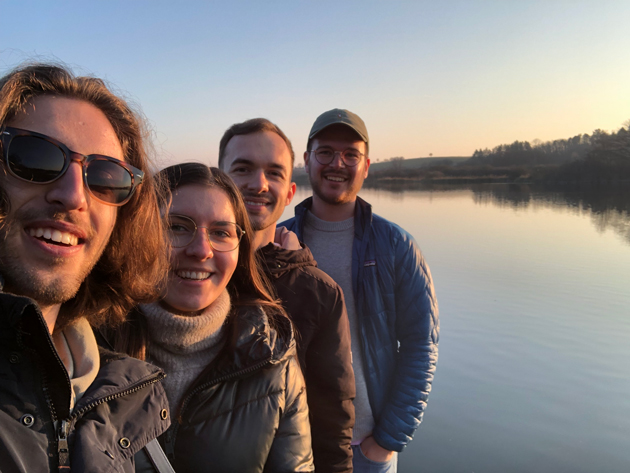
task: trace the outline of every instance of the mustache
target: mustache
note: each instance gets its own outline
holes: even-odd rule
[[[243,200],[247,200],[249,198],[257,200],[263,200],[267,203],[273,204],[277,201],[276,200],[273,196],[265,194],[248,194],[242,193]]]
[[[32,209],[21,209],[17,211],[12,215],[7,215],[0,224],[0,232],[4,233],[4,238],[8,233],[8,229],[15,225],[41,220],[47,220],[66,223],[74,226],[84,232],[86,239],[92,239],[97,231],[88,223],[83,219],[79,217],[76,213],[61,211],[49,208],[45,209]]]

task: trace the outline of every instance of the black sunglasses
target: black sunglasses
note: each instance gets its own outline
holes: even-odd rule
[[[129,201],[138,185],[142,184],[144,172],[126,163],[114,158],[96,154],[87,156],[70,150],[66,145],[48,136],[31,131],[6,126],[0,135],[3,152],[4,161],[10,173],[17,178],[31,183],[44,184],[53,182],[65,174],[71,162],[75,161],[81,163],[84,184],[94,198],[106,204],[120,206]]]

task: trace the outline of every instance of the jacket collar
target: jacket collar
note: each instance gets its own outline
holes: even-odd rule
[[[0,293],[0,327],[5,337],[16,340],[19,347],[29,349],[37,353],[40,363],[40,368],[46,379],[48,396],[54,407],[58,418],[63,419],[69,417],[71,387],[67,372],[55,348],[40,310],[38,306],[32,299],[7,293]],[[142,383],[143,381],[162,376],[160,369],[149,364],[108,350],[99,349],[100,368],[96,378],[75,408],[78,409],[96,400],[118,393]]]
[[[372,224],[373,213],[372,215],[372,206],[360,197],[357,195],[356,200],[354,214],[354,218],[355,236],[362,241],[365,230]],[[306,212],[312,208],[312,197],[309,197],[295,207],[295,231],[299,239],[303,241],[303,234]]]

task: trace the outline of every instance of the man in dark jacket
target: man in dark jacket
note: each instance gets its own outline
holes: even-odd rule
[[[309,249],[301,244],[294,234],[275,225],[295,193],[295,184],[291,181],[294,156],[290,141],[277,126],[265,119],[254,119],[229,127],[220,143],[219,166],[232,177],[241,190],[255,232],[254,241],[266,271],[296,328],[296,338],[298,342],[298,357],[306,380],[316,472],[352,472],[352,454],[350,443],[354,416],[353,401],[355,390],[351,359],[349,328],[342,291],[334,281],[318,268]]]
[[[296,216],[283,224],[309,245],[318,263],[343,289],[352,333],[352,349],[357,391],[355,401],[356,422],[353,432],[354,471],[395,472],[397,467],[396,452],[400,452],[411,439],[421,420],[428,398],[437,362],[437,347],[439,328],[437,303],[429,270],[413,238],[400,227],[372,213],[370,205],[357,196],[369,169],[368,136],[364,122],[355,114],[346,110],[334,109],[322,114],[313,125],[304,157],[306,169],[314,195],[295,207]]]
[[[0,146],[3,162],[0,177],[0,414],[0,469],[4,472],[72,471],[80,472],[133,471],[133,455],[169,427],[170,420],[160,370],[146,363],[98,348],[92,325],[122,321],[133,301],[154,298],[155,288],[165,269],[166,261],[155,192],[149,176],[141,122],[125,102],[112,94],[100,79],[73,76],[68,70],[55,66],[39,64],[21,67],[0,78]]]

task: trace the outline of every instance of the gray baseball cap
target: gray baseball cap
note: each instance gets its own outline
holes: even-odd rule
[[[314,123],[309,134],[309,140],[324,129],[335,124],[342,124],[351,128],[360,136],[362,140],[369,144],[369,139],[367,129],[362,119],[357,115],[345,109],[333,109],[321,114]]]

